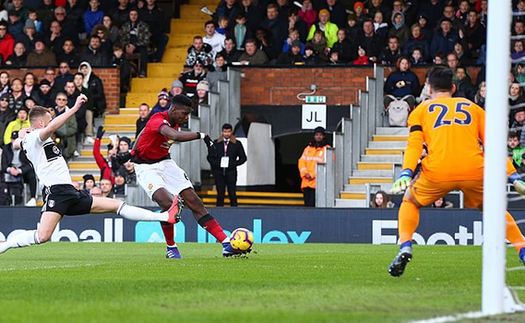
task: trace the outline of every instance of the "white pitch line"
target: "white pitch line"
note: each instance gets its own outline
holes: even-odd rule
[[[0,271],[6,271],[25,270],[31,270],[50,269],[56,269],[71,268],[86,267],[90,267],[94,265],[95,264],[81,264],[77,265],[70,265],[50,266],[28,267],[20,267],[4,268],[0,268]]]
[[[484,314],[481,312],[470,312],[468,313],[460,314],[447,316],[439,317],[425,320],[413,321],[408,322],[411,323],[438,323],[455,322],[462,319],[469,318],[478,318],[490,316],[491,315]]]

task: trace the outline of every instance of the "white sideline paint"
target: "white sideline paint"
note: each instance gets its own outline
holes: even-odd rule
[[[52,269],[57,269],[70,268],[87,267],[91,267],[99,264],[79,264],[77,265],[71,265],[51,266],[47,266],[27,267],[19,267],[5,268],[1,268],[0,271],[7,271],[26,270],[31,270]]]

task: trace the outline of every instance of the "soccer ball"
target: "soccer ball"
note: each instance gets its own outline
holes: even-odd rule
[[[237,228],[231,233],[230,240],[230,244],[232,248],[238,251],[246,251],[250,249],[253,245],[254,241],[253,235],[251,231],[247,229],[243,228]]]

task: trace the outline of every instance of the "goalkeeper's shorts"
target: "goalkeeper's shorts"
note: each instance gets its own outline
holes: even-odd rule
[[[461,181],[439,182],[434,182],[428,179],[422,171],[414,180],[410,188],[410,192],[418,203],[423,206],[428,206],[440,198],[446,196],[450,191],[461,190],[464,194],[464,206],[467,208],[480,208],[483,203],[483,180],[469,180]]]

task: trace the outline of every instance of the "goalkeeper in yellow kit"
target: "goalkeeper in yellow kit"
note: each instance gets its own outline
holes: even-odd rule
[[[398,215],[398,230],[401,244],[399,252],[389,268],[390,275],[397,277],[402,275],[406,265],[412,258],[412,236],[419,223],[419,208],[430,204],[454,190],[461,190],[464,194],[464,205],[469,208],[478,208],[481,212],[483,200],[483,183],[484,153],[482,148],[485,137],[485,112],[479,106],[465,98],[452,98],[455,89],[452,70],[442,67],[436,67],[429,72],[429,81],[432,98],[421,103],[411,114],[408,119],[409,135],[403,162],[403,170],[393,186],[392,193],[398,193],[406,189]],[[525,263],[525,240],[513,217],[507,211],[507,238],[518,251],[521,261]],[[509,160],[506,167],[509,179],[521,195],[525,194],[525,185]],[[417,166],[423,144],[427,146],[428,154],[421,162],[421,172],[412,179],[413,173]]]

